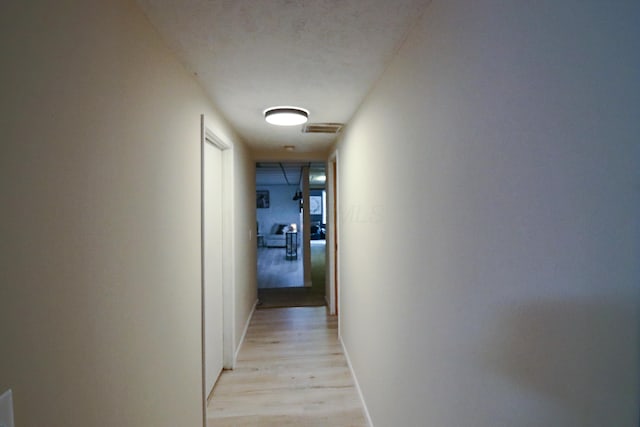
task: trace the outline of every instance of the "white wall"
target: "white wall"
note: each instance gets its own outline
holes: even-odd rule
[[[636,1],[433,1],[382,79],[363,103],[339,145],[341,228],[341,331],[375,426],[576,426],[636,426],[638,421],[639,222],[640,48],[640,7]]]
[[[5,3],[0,18],[0,50],[2,54],[0,112],[0,195],[0,389],[13,388],[17,426],[202,426],[202,407],[200,293],[200,114],[205,114],[219,136],[235,142],[237,169],[236,192],[254,194],[247,150],[212,107],[204,92],[171,54],[132,1],[16,2]],[[255,250],[247,232],[256,223],[250,198],[237,197],[234,208],[242,213],[236,218],[238,263],[255,266]],[[236,275],[238,329],[255,298],[255,285],[247,272]]]
[[[293,196],[300,188],[296,185],[257,185],[256,190],[268,190],[270,198],[270,207],[257,209],[257,220],[260,225],[260,232],[265,235],[270,233],[272,228],[275,223],[296,224],[300,231],[300,215],[299,202],[292,200]]]

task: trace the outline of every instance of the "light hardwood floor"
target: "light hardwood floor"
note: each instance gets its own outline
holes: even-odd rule
[[[207,408],[207,426],[363,426],[367,425],[359,398],[337,335],[337,318],[326,315],[326,307],[297,307],[261,310],[255,312],[239,355],[235,371],[224,371],[215,388]]]

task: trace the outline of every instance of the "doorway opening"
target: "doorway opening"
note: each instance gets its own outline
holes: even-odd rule
[[[257,262],[259,308],[307,306],[325,306],[324,247],[326,228],[326,167],[324,163],[308,162],[258,162],[256,166],[256,174]]]

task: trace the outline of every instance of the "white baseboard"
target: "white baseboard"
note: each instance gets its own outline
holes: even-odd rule
[[[256,309],[257,305],[259,301],[260,300],[256,299],[251,310],[247,319],[245,325],[238,347],[236,349],[233,360],[233,365],[235,368],[236,361],[241,348],[244,342],[250,323]]]
[[[367,406],[361,389],[353,368],[350,358],[344,343],[340,334],[339,336],[339,340],[343,350],[343,352],[347,361],[350,372],[353,379],[360,399],[362,404],[366,420],[369,427],[373,427],[373,423]]]

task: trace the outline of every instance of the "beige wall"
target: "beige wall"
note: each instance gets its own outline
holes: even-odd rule
[[[236,143],[236,192],[251,191],[251,197],[236,197],[233,207],[241,213],[236,220],[238,262],[255,266],[255,254],[245,232],[254,225],[251,159],[243,144],[219,117],[194,79],[184,70],[131,1],[12,2],[4,5],[0,23],[1,80],[0,115],[0,325],[0,389],[13,388],[17,426],[202,426],[200,298],[200,115],[205,113],[217,134]],[[236,278],[238,328],[242,328],[256,295],[250,272],[241,271]]]
[[[234,354],[238,349],[250,319],[251,311],[257,301],[257,297],[256,222],[255,162],[246,146],[238,144],[235,148],[236,153],[234,168],[234,217],[235,237],[233,241],[235,256],[235,293],[234,297],[235,305],[235,345]]]
[[[557,1],[526,2],[434,0],[386,73],[359,110],[339,145],[341,228],[341,330],[375,426],[617,426],[636,427],[638,420],[638,332],[640,212],[639,175],[640,96],[638,83],[640,11],[637,2]]]

